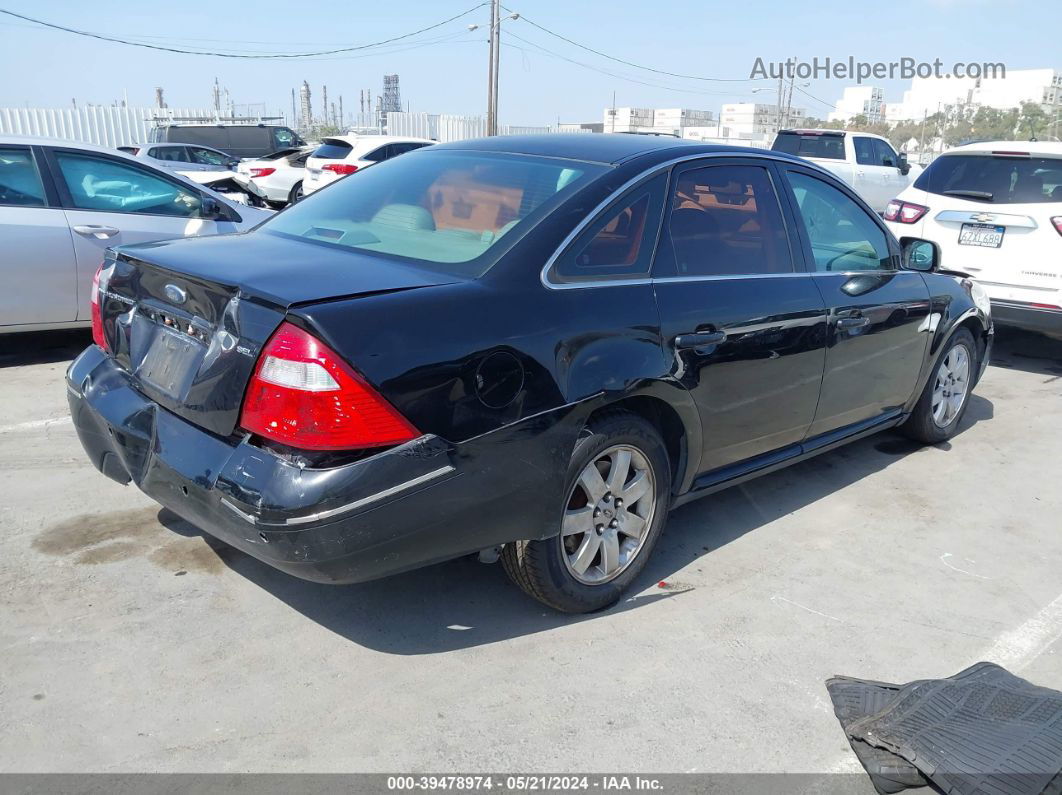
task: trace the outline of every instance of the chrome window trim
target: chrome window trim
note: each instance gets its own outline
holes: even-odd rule
[[[754,152],[723,151],[719,152],[704,152],[682,156],[655,165],[632,178],[615,190],[587,214],[565,238],[549,258],[540,272],[540,280],[544,287],[551,290],[580,289],[607,286],[625,286],[646,284],[656,281],[685,281],[804,276],[810,276],[810,272],[796,272],[780,274],[740,274],[697,277],[664,277],[656,279],[650,276],[631,279],[590,278],[575,282],[553,282],[548,277],[549,272],[569,246],[598,216],[605,209],[625,192],[641,181],[654,177],[659,173],[682,163],[698,160],[730,158],[757,159],[783,164],[799,165],[833,178],[833,173],[815,164],[802,162],[792,163],[788,158]]]

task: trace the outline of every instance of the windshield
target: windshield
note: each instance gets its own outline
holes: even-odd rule
[[[596,164],[509,154],[438,151],[430,148],[380,163],[343,179],[288,208],[261,226],[263,231],[297,237],[317,244],[355,249],[398,258],[455,275],[479,276],[494,262],[488,253],[504,236],[525,225],[533,224],[567,195],[608,167]]]
[[[943,155],[934,161],[915,182],[914,187],[931,193],[996,204],[1043,203],[1062,203],[1062,158],[999,156],[984,154]]]
[[[778,134],[772,147],[773,150],[802,157],[844,160],[845,156],[843,135],[817,134],[803,134],[791,132],[783,132]]]

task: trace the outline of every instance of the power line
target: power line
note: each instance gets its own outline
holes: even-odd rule
[[[732,92],[716,91],[677,87],[655,82],[648,82],[611,71],[569,58],[539,45],[510,31],[506,34],[533,47],[543,53],[580,67],[628,82],[675,92],[701,95],[724,96],[732,96]],[[519,49],[524,49],[513,45],[505,45]]]
[[[521,13],[520,19],[548,34],[570,44],[612,61],[646,71],[672,77],[709,82],[759,82],[767,78],[718,78],[681,74],[642,65],[613,56],[573,40],[547,28],[533,21]],[[512,10],[502,6],[507,12]]]
[[[192,50],[119,38],[73,28],[45,21],[0,8],[0,13],[49,28],[99,40],[173,53],[239,59],[289,59],[331,55],[362,50],[391,43],[412,37],[455,21],[483,7],[487,3],[481,2],[471,8],[449,18],[415,31],[372,43],[315,52],[297,53],[275,53],[247,54]]]

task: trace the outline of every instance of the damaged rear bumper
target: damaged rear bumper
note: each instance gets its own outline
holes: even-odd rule
[[[551,487],[548,469],[526,474],[549,482],[525,483],[499,464],[498,449],[519,453],[520,443],[507,444],[506,429],[457,447],[430,435],[352,463],[324,469],[307,469],[243,439],[218,437],[182,419],[139,394],[127,372],[94,345],[76,359],[67,372],[68,400],[78,437],[96,468],[121,483],[133,482],[146,494],[204,531],[287,573],[316,582],[348,583],[369,580],[451,558],[541,532],[533,504],[521,515],[518,509],[527,486]]]

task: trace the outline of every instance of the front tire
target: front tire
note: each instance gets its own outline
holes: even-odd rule
[[[966,410],[978,367],[978,347],[971,333],[967,329],[961,328],[951,336],[910,417],[900,426],[901,432],[913,439],[928,444],[936,444],[947,440],[954,436]]]
[[[545,540],[513,542],[504,548],[501,561],[509,577],[530,596],[555,609],[572,613],[592,612],[613,605],[644,568],[667,519],[672,476],[665,446],[656,428],[638,415],[618,410],[605,413],[592,420],[575,445],[567,473],[565,497],[561,510],[559,535]]]

